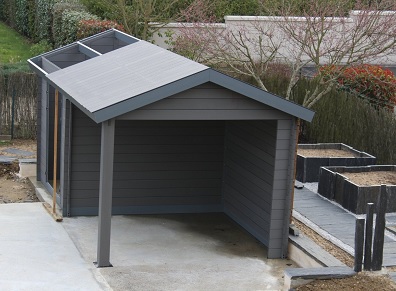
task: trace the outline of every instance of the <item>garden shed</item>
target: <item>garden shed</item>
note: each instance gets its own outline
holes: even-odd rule
[[[109,30],[33,58],[27,61],[40,78],[37,177],[51,192],[56,184],[57,201],[64,216],[99,215],[98,248],[98,267],[109,266],[111,215],[125,214],[185,213],[224,212],[268,247],[268,258],[278,258],[287,256],[289,216],[294,180],[294,162],[296,139],[296,122],[298,118],[311,121],[315,113],[305,108],[154,45],[116,30]]]

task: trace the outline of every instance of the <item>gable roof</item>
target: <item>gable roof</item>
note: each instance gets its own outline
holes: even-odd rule
[[[314,112],[290,101],[218,72],[208,67],[144,41],[132,37],[116,30],[112,29],[28,60],[29,64],[34,71],[56,88],[73,103],[98,123],[118,116],[207,82],[211,82],[289,114],[308,121],[312,120]]]

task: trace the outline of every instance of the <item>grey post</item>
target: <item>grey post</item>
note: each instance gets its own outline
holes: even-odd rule
[[[364,229],[365,219],[361,218],[357,218],[359,219],[356,219],[355,232],[355,248],[354,267],[354,271],[359,273],[362,269],[363,254],[364,238]]]
[[[371,266],[372,262],[371,263],[372,257],[371,259],[372,253],[372,247],[373,227],[373,222],[374,204],[372,203],[367,203],[366,214],[365,240],[364,261],[364,270],[371,270]]]
[[[107,267],[111,266],[110,261],[110,248],[111,226],[112,198],[113,171],[114,149],[115,119],[102,122],[101,141],[100,179],[99,196],[99,211],[98,234],[97,258],[96,267]]]
[[[377,208],[376,213],[377,211],[376,219],[374,235],[373,249],[372,262],[372,270],[377,271],[381,270],[382,266],[383,258],[384,234],[385,230],[385,216],[387,205],[387,189],[386,185],[381,185],[380,192],[378,197]]]

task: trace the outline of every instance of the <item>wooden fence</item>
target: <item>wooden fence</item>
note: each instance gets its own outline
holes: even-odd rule
[[[0,135],[13,135],[13,138],[36,139],[37,123],[37,95],[38,89],[37,78],[34,73],[26,72],[14,72],[8,73],[0,72]]]

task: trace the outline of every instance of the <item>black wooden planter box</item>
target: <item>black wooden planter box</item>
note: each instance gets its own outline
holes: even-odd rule
[[[319,178],[319,171],[320,167],[325,166],[359,166],[374,165],[376,162],[376,157],[375,157],[364,152],[358,151],[347,145],[340,143],[321,143],[317,144],[299,144],[298,147],[300,149],[334,149],[346,151],[352,153],[354,157],[309,157],[303,156],[299,154],[297,156],[296,175],[296,179],[302,183],[309,182],[318,182]]]
[[[376,166],[350,167],[324,167],[320,168],[320,175],[318,187],[318,193],[323,196],[338,203],[348,210],[356,214],[364,214],[366,211],[366,205],[371,202],[376,204],[380,189],[380,185],[366,186],[360,186],[355,184],[342,174],[345,173],[357,173],[375,171],[396,171],[396,166],[392,165],[380,165]],[[388,199],[387,212],[396,212],[396,186],[388,186]]]

